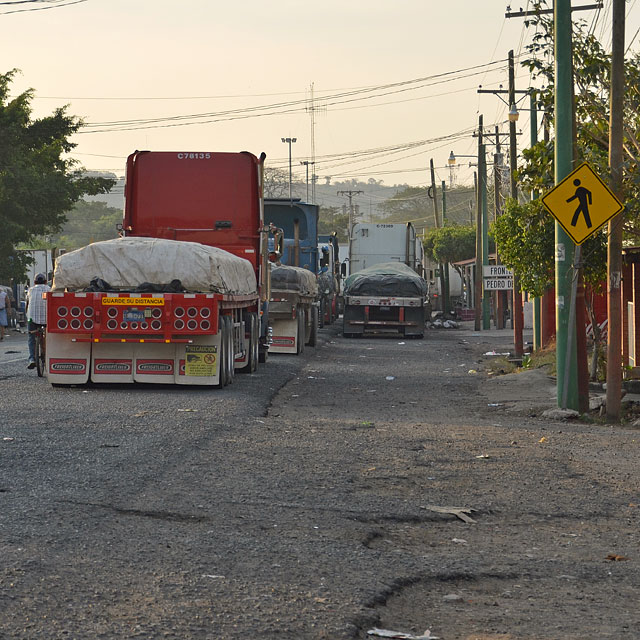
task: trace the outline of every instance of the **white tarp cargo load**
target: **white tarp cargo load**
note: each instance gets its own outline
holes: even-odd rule
[[[127,237],[95,243],[60,256],[57,261],[54,273],[53,290],[79,291],[88,289],[96,278],[105,281],[115,290],[125,291],[134,289],[145,283],[166,284],[179,280],[184,290],[192,292],[211,292],[234,295],[247,295],[258,294],[254,268],[250,262],[221,249],[196,243],[152,238]]]
[[[289,291],[294,291],[306,296],[316,296],[318,290],[316,276],[310,271],[303,268],[284,265],[272,266],[271,275],[272,290]]]

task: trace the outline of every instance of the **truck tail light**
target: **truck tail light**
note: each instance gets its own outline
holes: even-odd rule
[[[161,330],[162,326],[161,320],[155,319],[153,321],[152,319],[151,326],[152,330],[158,331]]]
[[[187,328],[192,331],[193,331],[197,330],[198,326],[197,320],[191,319],[187,322]]]
[[[210,321],[205,319],[200,322],[200,326],[201,330],[206,331],[207,331],[210,329],[211,325]]]
[[[76,330],[80,329],[81,325],[81,321],[77,318],[73,318],[70,323],[70,325],[71,329]]]
[[[185,324],[183,320],[179,318],[175,320],[174,325],[175,329],[180,330],[181,330],[184,328]]]
[[[93,317],[94,313],[94,311],[93,307],[89,306],[86,306],[83,311],[84,315],[86,318],[90,318]]]
[[[113,318],[110,318],[107,323],[107,327],[109,330],[113,330],[117,329],[118,325],[117,321]]]
[[[59,317],[62,318],[66,317],[68,315],[68,311],[67,307],[63,306],[59,306],[57,312]]]
[[[118,314],[118,311],[116,307],[110,307],[107,312],[107,315],[111,318],[116,318]]]
[[[75,306],[71,308],[70,313],[72,317],[76,318],[80,316],[81,315],[81,311],[80,307]]]
[[[157,319],[161,318],[162,314],[162,310],[158,308],[154,308],[153,310],[152,308],[151,314],[152,318]]]
[[[202,307],[200,310],[200,314],[202,318],[209,318],[211,314],[211,312],[210,308],[206,307]]]
[[[187,311],[187,314],[189,318],[194,318],[198,315],[198,311],[197,308],[193,307],[189,307]]]
[[[57,325],[58,329],[62,330],[66,330],[68,326],[68,322],[65,318],[60,318],[57,323]]]
[[[83,325],[84,329],[89,330],[93,329],[94,323],[92,319],[88,318],[84,320]]]
[[[174,314],[177,318],[181,318],[184,316],[185,312],[184,308],[180,307],[176,307],[174,310]]]

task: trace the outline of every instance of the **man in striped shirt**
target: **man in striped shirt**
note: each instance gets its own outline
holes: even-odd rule
[[[27,306],[27,321],[28,335],[29,361],[27,367],[31,369],[35,368],[35,334],[40,327],[46,326],[47,321],[46,316],[46,299],[44,294],[52,289],[47,285],[46,276],[42,273],[38,273],[34,280],[34,286],[29,288],[26,296]]]

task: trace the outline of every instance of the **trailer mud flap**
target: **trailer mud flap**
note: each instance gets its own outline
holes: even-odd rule
[[[87,342],[72,342],[68,336],[54,333],[47,333],[47,361],[46,365],[47,377],[51,384],[84,384],[88,381],[91,358],[91,344]]]
[[[134,357],[134,349],[132,344],[117,344],[95,343],[92,346],[91,361],[91,379],[93,382],[118,383],[134,383],[133,371]]]
[[[144,343],[144,344],[133,344],[134,360],[134,367],[133,376],[135,382],[162,384],[174,384],[175,380],[175,374],[177,369],[176,362],[176,348],[174,344],[154,344]]]
[[[281,353],[296,354],[298,351],[297,347],[298,333],[298,319],[275,319],[270,322],[273,332],[271,344],[269,348],[269,353]]]
[[[185,385],[219,385],[219,366],[220,340],[221,332],[219,334],[194,337],[191,344],[176,344],[176,366],[175,383]]]

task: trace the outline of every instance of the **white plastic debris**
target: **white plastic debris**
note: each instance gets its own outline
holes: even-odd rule
[[[368,631],[367,634],[371,636],[404,640],[439,640],[439,637],[432,635],[429,629],[425,630],[424,635],[416,635],[384,629],[375,628]]]
[[[389,375],[388,377],[387,375],[385,379],[388,381],[392,381],[396,379],[396,377],[394,376]]]

